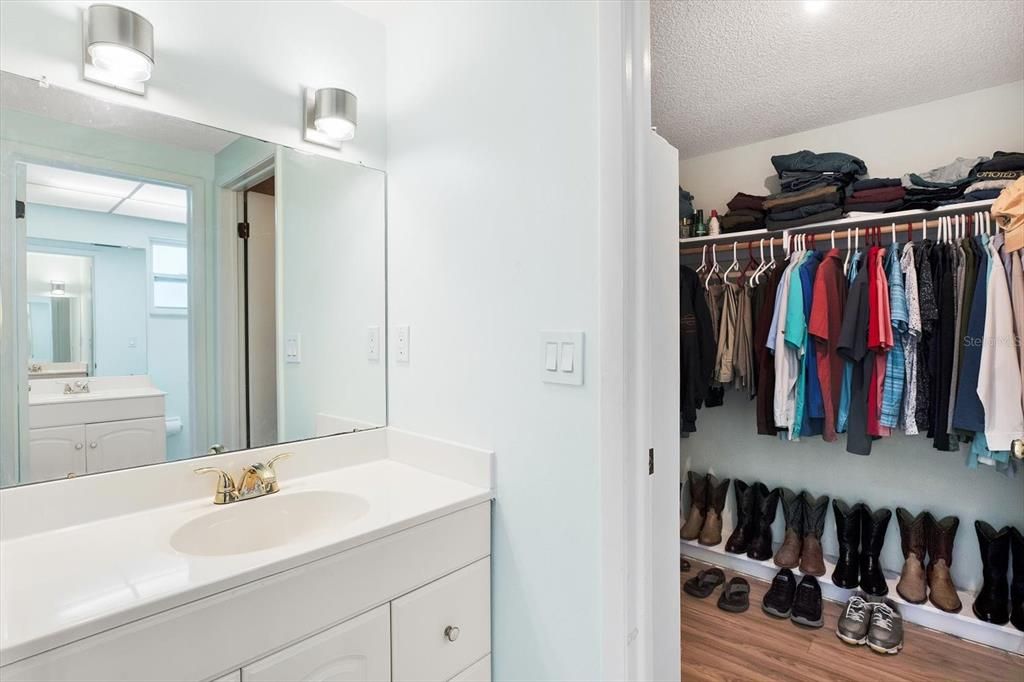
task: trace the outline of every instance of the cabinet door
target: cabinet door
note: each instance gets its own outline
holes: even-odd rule
[[[430,680],[443,681],[452,678],[490,652],[490,561],[488,557],[422,587],[392,602],[394,681],[399,682]]]
[[[85,429],[83,425],[75,425],[49,428],[29,429],[29,455],[24,464],[21,479],[23,483],[65,478],[70,474],[77,475],[87,473],[85,443]]]
[[[491,682],[491,656],[487,655],[453,678],[448,682]]]
[[[155,417],[151,418],[89,424],[85,428],[87,451],[87,471],[91,473],[123,469],[141,465],[161,462],[165,461],[166,441],[166,427],[164,418]]]
[[[296,644],[242,669],[242,682],[383,682],[391,679],[390,618],[389,605],[384,605]]]

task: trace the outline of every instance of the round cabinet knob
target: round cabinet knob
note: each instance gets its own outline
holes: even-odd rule
[[[75,445],[75,449],[77,450],[81,450],[83,448],[83,444],[81,443],[76,443]]]
[[[89,447],[93,449],[97,448],[97,443],[95,442],[90,442]]]
[[[450,642],[455,642],[458,638],[460,634],[460,629],[456,626],[447,626],[444,631],[444,635],[446,639]]]

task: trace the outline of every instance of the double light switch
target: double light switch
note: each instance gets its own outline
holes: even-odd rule
[[[567,332],[545,331],[541,333],[542,365],[542,380],[547,383],[556,383],[574,385],[583,385],[583,369],[582,365],[584,336],[582,332]]]

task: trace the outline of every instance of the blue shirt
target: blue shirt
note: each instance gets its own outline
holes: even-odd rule
[[[888,248],[885,264],[888,281],[891,325],[893,329],[894,345],[887,355],[886,362],[886,371],[883,387],[880,426],[895,428],[900,420],[905,379],[905,352],[903,346],[903,338],[908,329],[909,316],[902,273],[898,246],[893,244]]]
[[[850,406],[853,363],[847,360],[844,364],[844,369],[842,379],[840,401],[838,411],[836,429],[837,433],[842,433],[846,432]],[[858,251],[851,256],[848,273],[847,272],[848,284],[852,284],[858,271],[858,265],[862,257],[862,253]]]

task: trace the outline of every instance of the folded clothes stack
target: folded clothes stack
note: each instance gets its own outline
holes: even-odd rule
[[[899,178],[873,178],[855,181],[852,186],[852,194],[846,198],[845,205],[847,212],[882,212],[898,210],[903,206],[906,191],[902,186]]]
[[[973,174],[976,180],[965,188],[963,201],[974,201],[995,199],[1003,189],[1011,184],[1018,178],[1024,176],[1024,153],[996,151],[991,160],[980,163],[973,170]]]
[[[988,157],[978,157],[971,159],[958,157],[954,162],[923,173],[911,173],[903,176],[901,182],[906,191],[903,209],[931,210],[942,205],[967,201],[964,197],[965,189],[977,181],[976,168],[989,161]]]
[[[770,229],[784,229],[838,218],[842,216],[843,201],[856,177],[867,173],[866,165],[859,158],[840,152],[831,152],[819,154],[806,150],[789,154],[772,156],[771,160],[779,178],[782,191],[767,198],[763,204],[767,213],[766,226]]]
[[[834,186],[827,185],[814,187],[798,192],[784,192],[767,197],[764,202],[764,207],[767,211],[766,226],[769,230],[786,229],[823,221],[833,220],[842,217],[842,188]]]
[[[720,220],[722,233],[727,233],[761,229],[765,228],[765,214],[763,203],[767,197],[747,194],[739,192],[727,204],[729,211]]]

